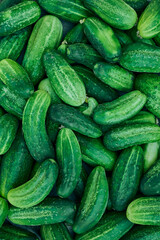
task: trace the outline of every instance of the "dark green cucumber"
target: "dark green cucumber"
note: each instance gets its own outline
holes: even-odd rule
[[[105,148],[100,139],[92,139],[78,134],[77,136],[79,141],[82,153],[82,157],[83,161],[92,166],[100,166],[104,167],[106,171],[110,171],[112,170],[116,160],[116,154]]]
[[[67,51],[67,57],[71,60],[75,62],[83,65],[89,68],[93,69],[94,65],[98,62],[103,61],[102,57],[99,54],[91,45],[83,43],[76,43],[68,46]]]
[[[147,0],[124,0],[124,2],[125,2],[137,11],[138,11],[138,12],[142,10],[147,6],[148,2]]]
[[[119,91],[127,92],[132,90],[133,89],[134,79],[134,75],[130,72],[125,69],[121,68],[120,66],[107,63],[103,62],[98,62],[94,67],[94,72],[97,77],[103,82],[113,88]]]
[[[54,149],[48,136],[46,130],[45,122],[46,118],[46,115],[51,102],[51,99],[48,93],[44,91],[40,90],[37,90],[29,99],[25,107],[23,114],[22,127],[23,127],[24,137],[28,148],[32,156],[35,160],[40,162],[48,158],[54,158]]]
[[[133,42],[130,36],[125,32],[117,29],[113,29],[116,36],[120,43],[122,47]]]
[[[3,108],[0,107],[0,118],[3,114],[4,116],[4,112]]]
[[[86,184],[88,176],[88,175],[84,167],[82,165],[82,170],[77,184],[75,190],[74,188],[74,193],[76,196],[81,198],[83,194]]]
[[[99,102],[101,103],[104,102],[109,102],[113,100],[118,96],[116,92],[111,88],[107,85],[98,80],[91,70],[88,69],[82,66],[78,65],[73,67],[74,69],[80,77],[81,79],[84,83],[86,88],[87,94],[88,96],[93,97]]]
[[[141,124],[135,124],[120,126],[114,128],[105,134],[104,139],[104,145],[110,150],[115,151],[119,150],[136,145],[139,145],[152,142],[155,142],[160,140],[160,127],[154,124],[148,123],[145,123]]]
[[[0,12],[5,10],[5,9],[10,7],[14,5],[19,3],[20,2],[22,1],[20,0],[1,0],[0,5]]]
[[[66,35],[64,39],[64,42],[68,44],[81,43],[86,43],[87,41],[87,39],[84,33],[84,25],[83,23],[79,23],[69,31]]]
[[[4,199],[0,197],[0,226],[1,228],[3,224],[7,217],[9,208],[8,205],[7,201]]]
[[[64,40],[61,45],[57,48],[57,52],[70,64],[73,64],[75,62],[71,60],[67,57],[67,50],[68,46],[66,42]]]
[[[12,223],[21,225],[34,226],[42,225],[47,224],[52,224],[56,223],[63,222],[69,219],[73,219],[75,213],[76,207],[75,203],[71,201],[66,199],[55,198],[51,198],[47,197],[43,202],[36,206],[29,208],[24,209],[13,207],[11,207],[9,211],[8,218]]]
[[[41,80],[42,80],[45,75],[45,70],[43,65],[42,56],[46,49],[53,49],[58,47],[60,43],[62,35],[62,24],[58,18],[54,16],[50,15],[45,15],[47,16],[42,17],[35,25],[31,34],[27,47],[22,64],[28,73],[34,85],[35,85]]]
[[[27,181],[30,173],[33,161],[33,160],[28,150],[23,136],[21,131],[19,131],[11,147],[8,152],[4,155],[1,162],[0,175],[0,195],[6,198],[8,193],[10,189],[17,187]]]
[[[46,128],[48,136],[51,141],[52,142],[54,143],[56,139],[59,129],[59,124],[53,122],[50,118],[50,116],[48,116],[46,122]]]
[[[145,172],[157,161],[159,152],[160,146],[159,142],[152,142],[154,143],[149,143],[144,145],[144,171]]]
[[[146,102],[146,100],[147,100],[145,95],[139,91],[135,91],[137,90],[133,91],[132,91],[120,97],[113,101],[108,103],[104,103],[99,105],[96,108],[94,112],[93,118],[96,123],[103,125],[110,125],[119,124],[124,121],[134,116],[142,109]]]
[[[103,217],[100,221],[92,230],[88,232],[83,235],[78,235],[76,236],[76,240],[90,240],[95,238],[96,236],[96,240],[109,240],[111,239],[118,240],[126,233],[131,229],[133,225],[126,217],[125,213],[115,212],[114,213],[113,211],[106,214],[105,213]]]
[[[131,71],[138,72],[144,72],[159,73],[160,71],[160,67],[159,63],[160,59],[160,48],[156,46],[151,45],[140,42],[135,42],[137,43],[130,44],[125,47],[122,55],[120,59],[120,65],[125,68]],[[152,65],[151,63],[152,61]]]
[[[37,21],[41,14],[41,10],[37,3],[33,1],[25,1],[9,8],[1,12],[0,13],[0,36],[6,36],[11,34],[28,26],[32,24]]]
[[[139,146],[134,146],[134,147],[126,149],[121,153],[117,161],[112,174],[111,187],[111,194],[110,196],[113,209],[117,211],[124,211],[127,207],[129,203],[133,200],[136,195],[139,186],[140,180],[143,170],[143,151],[141,147]]]
[[[53,104],[55,105],[51,105],[49,112],[51,120],[54,122],[64,125],[64,126],[82,134],[92,138],[97,138],[101,136],[102,134],[102,133],[98,125],[94,123],[92,119],[86,116],[77,109],[66,105],[64,104]]]

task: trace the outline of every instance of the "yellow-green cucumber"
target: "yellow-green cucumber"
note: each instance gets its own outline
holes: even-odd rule
[[[7,201],[1,197],[0,198],[0,226],[1,228],[3,224],[7,217],[9,208],[8,205]]]
[[[157,161],[159,153],[160,146],[159,142],[152,142],[154,143],[149,143],[144,145],[143,149],[144,155],[144,172],[145,172]]]
[[[88,98],[87,96],[85,103],[79,107],[79,109],[84,115],[88,116],[92,116],[95,109],[98,105],[98,104],[97,100],[91,97]]]

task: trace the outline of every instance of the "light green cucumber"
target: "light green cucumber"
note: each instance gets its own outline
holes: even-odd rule
[[[98,105],[98,103],[95,98],[89,97],[91,98],[86,98],[86,100],[84,104],[79,107],[79,109],[84,115],[88,116],[92,116],[93,113],[95,109]]]
[[[7,217],[9,208],[8,205],[7,201],[4,199],[0,197],[0,226],[1,228],[3,224]]]
[[[158,154],[159,152],[160,146],[158,142],[152,142],[154,143],[149,143],[144,145],[144,171],[145,172],[156,162],[158,158]]]
[[[84,33],[84,24],[82,19],[82,23],[79,23],[70,30],[66,35],[64,39],[64,42],[68,44],[81,43],[86,43],[87,41],[87,39]]]

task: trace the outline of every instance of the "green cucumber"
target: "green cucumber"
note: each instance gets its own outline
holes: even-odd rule
[[[83,194],[86,184],[88,176],[88,175],[84,167],[83,166],[82,164],[82,170],[78,181],[75,190],[74,188],[74,193],[77,197],[81,198]]]
[[[62,24],[58,18],[54,16],[50,15],[45,15],[47,16],[42,17],[35,25],[31,34],[27,47],[22,64],[28,73],[34,85],[35,85],[41,80],[42,80],[45,75],[45,70],[43,65],[42,56],[46,49],[53,49],[58,47],[61,40],[62,34]]]
[[[97,166],[99,167],[94,168],[90,174],[87,180],[86,186],[82,197],[80,205],[77,211],[73,227],[74,232],[80,234],[84,233],[89,230],[97,224],[101,218],[105,211],[108,201],[108,192],[109,192],[108,188],[108,184],[105,171],[103,167]]]
[[[87,41],[87,39],[84,33],[84,24],[82,23],[80,23],[78,24],[71,29],[66,35],[64,39],[64,42],[68,44],[81,43],[86,43]]]
[[[144,149],[144,172],[146,172],[155,162],[158,158],[159,151],[160,147],[160,145],[158,142],[155,142],[151,143],[145,144],[143,151]]]
[[[48,136],[51,141],[52,142],[54,143],[56,139],[59,129],[59,124],[53,122],[50,118],[50,116],[48,116],[47,119],[46,124],[47,132]]]
[[[103,217],[100,221],[92,230],[82,235],[78,235],[76,236],[76,240],[90,240],[96,238],[96,240],[109,240],[111,239],[118,240],[126,233],[132,228],[133,224],[129,221],[127,219],[125,213],[115,212],[114,213],[113,211],[106,214],[105,213]]]
[[[136,72],[142,72],[159,73],[160,71],[160,67],[159,63],[160,59],[160,48],[156,46],[151,45],[140,42],[135,42],[137,43],[130,44],[125,47],[122,55],[120,59],[120,65],[128,70]],[[152,65],[151,63],[152,61]]]
[[[127,33],[117,29],[113,29],[116,36],[120,43],[122,47],[133,42],[131,38]]]
[[[8,218],[12,223],[21,225],[32,226],[37,226],[47,224],[52,224],[56,223],[63,222],[69,219],[73,219],[75,213],[76,207],[75,203],[67,199],[53,198],[47,197],[43,202],[36,206],[28,208],[21,208],[11,207],[9,211]]]
[[[97,100],[91,97],[88,98],[86,98],[86,100],[84,104],[79,107],[79,109],[84,115],[88,116],[92,116],[93,113],[95,108],[98,106],[98,102],[96,101]]]
[[[4,155],[1,162],[0,175],[0,195],[5,198],[6,198],[8,193],[10,189],[17,187],[27,181],[30,173],[33,161],[32,157],[30,155],[28,150],[23,136],[21,131],[19,131],[11,147],[8,152]]]
[[[148,2],[148,0],[124,0],[124,2],[125,2],[137,11],[138,11],[138,12],[142,10],[147,6]]]
[[[91,70],[88,69],[82,66],[78,65],[77,66],[73,66],[74,69],[77,73],[83,82],[86,88],[87,94],[89,96],[95,98],[98,102],[102,103],[103,102],[109,102],[113,100],[118,96],[115,90],[114,90],[107,85],[100,81],[96,77]]]
[[[154,37],[154,41],[156,42],[157,46],[160,46],[160,33],[158,34]]]
[[[139,146],[134,146],[134,147],[123,150],[120,155],[117,161],[112,174],[111,187],[111,193],[110,197],[111,197],[112,208],[117,211],[124,211],[127,207],[130,202],[134,199],[138,190],[139,185],[141,176],[143,171],[143,151],[141,147]]]
[[[127,209],[127,217],[132,223],[144,225],[160,225],[160,197],[142,197],[140,198],[139,198],[130,203]]]
[[[110,171],[112,170],[116,160],[116,154],[105,148],[100,139],[92,139],[78,134],[77,137],[80,144],[81,149],[82,153],[82,157],[83,161],[92,166],[100,166],[104,167],[106,171]]]
[[[0,226],[1,228],[3,224],[7,217],[9,208],[8,205],[7,201],[4,199],[0,197]]]
[[[94,0],[83,0],[85,6],[92,11],[110,25],[114,27],[119,29],[126,30],[131,29],[135,24],[137,20],[137,15],[134,9],[132,8],[122,0],[98,0],[100,1]]]
[[[48,136],[46,130],[45,122],[47,111],[50,105],[51,101],[51,99],[48,93],[44,91],[40,90],[37,90],[29,99],[25,107],[23,114],[22,124],[24,135],[25,140],[28,148],[32,156],[35,160],[40,162],[48,158],[54,158],[54,149]]]
[[[94,72],[97,77],[103,82],[113,88],[119,91],[127,92],[132,90],[133,89],[134,79],[134,75],[130,72],[117,65],[115,65],[103,62],[98,62],[94,67]]]
[[[61,45],[57,48],[57,51],[69,64],[73,64],[75,62],[73,61],[69,59],[68,60],[67,54],[67,50],[68,46],[66,42],[64,40]]]
[[[104,139],[104,145],[110,150],[115,151],[119,150],[136,145],[139,145],[147,143],[159,141],[160,139],[160,127],[154,124],[148,123],[139,124],[135,124],[120,126],[114,128],[105,134]]]
[[[0,13],[0,36],[6,36],[11,34],[28,26],[32,24],[37,21],[41,14],[41,10],[37,3],[33,1],[25,1],[9,8],[1,12]]]
[[[0,107],[0,118],[3,114],[4,116],[4,112],[3,108]]]
[[[20,2],[22,1],[20,0],[11,0],[13,1],[9,0],[1,0],[0,5],[0,12],[5,10],[5,9],[10,7],[14,5],[19,3]]]
[[[94,112],[93,118],[96,123],[103,125],[110,125],[119,124],[124,121],[134,116],[142,109],[146,102],[146,100],[147,100],[145,95],[139,91],[135,90],[136,91],[132,91],[122,96],[111,102],[98,105]]]
[[[76,72],[74,70],[67,62],[62,56],[55,51],[47,51],[44,55],[44,65],[48,76],[52,86],[58,96],[66,103],[73,106],[79,106],[84,102],[86,97],[86,93],[85,88],[83,83]]]
[[[82,134],[92,138],[97,138],[101,136],[102,134],[102,133],[98,125],[94,123],[92,119],[86,116],[77,109],[66,105],[64,104],[53,104],[55,105],[51,105],[49,112],[51,120],[54,122],[64,125],[64,126]]]

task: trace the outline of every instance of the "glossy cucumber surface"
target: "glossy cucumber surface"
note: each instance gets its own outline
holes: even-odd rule
[[[146,172],[158,159],[159,154],[160,146],[159,142],[155,142],[146,144],[145,145],[143,149],[144,153],[144,172]]]

